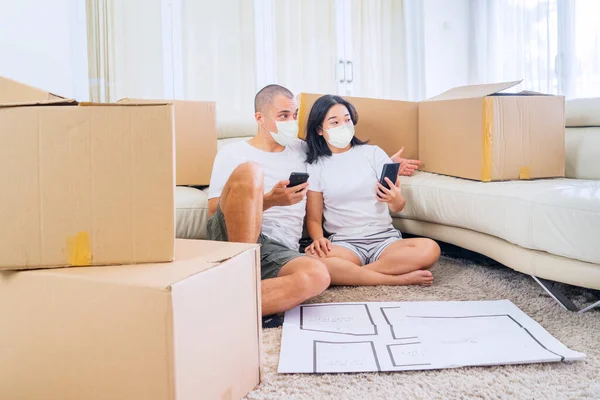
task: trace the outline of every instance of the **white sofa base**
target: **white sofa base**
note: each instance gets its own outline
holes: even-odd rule
[[[462,228],[404,218],[394,218],[394,224],[400,231],[415,235],[427,237],[458,246],[484,255],[519,272],[547,280],[565,283],[586,288],[600,290],[600,265],[553,255],[548,253],[535,250],[526,249],[493,236]]]

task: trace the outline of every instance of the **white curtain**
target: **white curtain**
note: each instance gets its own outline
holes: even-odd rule
[[[518,89],[524,88],[545,93],[557,93],[559,84],[555,61],[558,54],[558,33],[557,0],[476,0],[471,3],[471,52],[470,73],[471,83],[482,83],[524,79],[524,83]]]
[[[247,108],[255,93],[254,23],[254,12],[252,2],[241,0],[182,0],[182,21],[181,25],[182,37],[182,60],[184,91],[185,98],[199,100],[213,100],[226,103],[228,108],[239,110]]]
[[[218,120],[241,120],[247,122],[253,115],[253,98],[257,90],[269,83],[281,83],[294,92],[345,93],[340,87],[339,58],[350,61],[345,67],[352,68],[352,95],[388,98],[407,98],[410,92],[404,5],[404,0],[218,0],[87,0],[90,83],[93,101],[115,101],[123,97],[162,98],[176,98],[217,101]]]
[[[564,58],[564,93],[571,97],[600,97],[600,0],[564,0],[565,4],[565,13],[569,18],[563,23],[565,34],[570,39],[565,43]]]
[[[600,1],[596,0],[473,0],[471,4],[470,33],[471,54],[470,67],[470,83],[478,83],[521,79],[525,79],[518,89],[526,89],[548,93],[557,93],[572,97],[600,96]]]
[[[402,0],[382,0],[378,1],[362,0],[351,0],[352,11],[351,32],[354,81],[353,94],[357,96],[390,99],[404,99],[409,98],[407,54],[404,5]]]
[[[254,6],[253,1],[243,0],[181,0],[181,59],[179,63],[175,60],[175,68],[182,70],[182,94],[184,99],[193,100],[209,100],[217,102],[217,118],[221,132],[226,131],[228,135],[236,135],[240,128],[239,135],[248,134],[243,129],[254,124],[254,114],[253,101],[257,90],[256,77]]]
[[[90,96],[93,101],[116,101],[124,97],[159,99],[166,98],[164,83],[162,25],[162,0],[87,0],[89,70],[90,78]]]
[[[334,22],[335,0],[258,0],[256,4],[257,41],[256,46],[258,56],[257,65],[259,72],[258,86],[262,87],[271,83],[277,83],[286,87],[295,93],[306,92],[331,93],[337,92],[335,71],[336,53],[336,40]]]

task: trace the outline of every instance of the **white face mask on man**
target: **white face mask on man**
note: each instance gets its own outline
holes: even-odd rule
[[[352,122],[347,122],[349,123],[332,128],[326,130],[329,138],[328,143],[337,148],[343,149],[347,147],[350,143],[353,137],[355,132],[355,128]]]
[[[282,146],[287,146],[291,144],[298,139],[298,120],[282,121],[276,121],[270,120],[275,122],[278,132],[270,132],[267,128],[263,126],[271,135],[276,142]],[[271,119],[269,118],[265,116],[265,118]]]

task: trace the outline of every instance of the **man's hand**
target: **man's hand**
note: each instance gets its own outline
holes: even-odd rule
[[[263,211],[275,206],[288,206],[296,204],[302,201],[306,196],[308,186],[307,182],[297,186],[289,188],[285,187],[289,184],[289,180],[285,180],[277,183],[270,192],[264,195]]]
[[[385,180],[391,189],[388,189],[379,182],[377,184],[377,197],[378,201],[384,202],[389,204],[389,207],[392,212],[399,212],[403,209],[406,202],[402,195],[401,190],[400,177],[398,176],[394,185],[388,177],[385,178]]]
[[[313,255],[316,253],[319,257],[326,257],[331,250],[331,241],[323,237],[313,241],[312,244],[305,248],[305,253]]]
[[[412,176],[419,167],[421,163],[419,160],[411,160],[402,158],[401,156],[404,150],[404,146],[400,150],[391,157],[392,161],[395,162],[400,163],[400,167],[398,175],[408,176]]]

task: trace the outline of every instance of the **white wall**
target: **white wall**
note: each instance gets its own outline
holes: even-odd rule
[[[469,0],[423,0],[424,30],[424,38],[426,97],[432,97],[450,88],[469,84]]]
[[[0,0],[0,75],[29,84],[54,93],[79,100],[88,100],[89,96],[85,1],[75,0]]]

